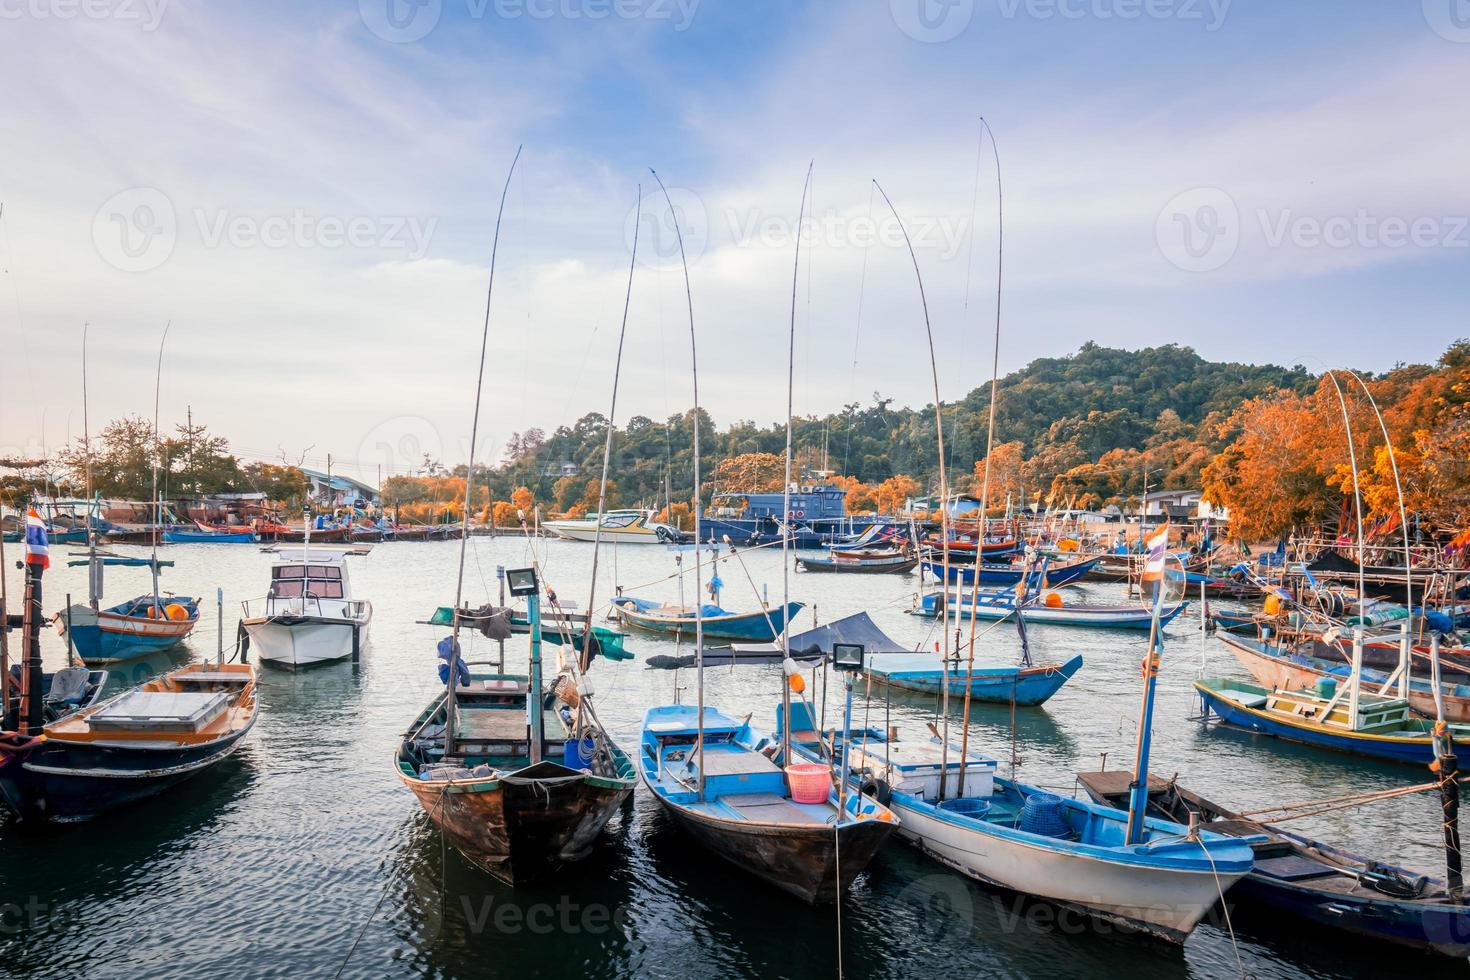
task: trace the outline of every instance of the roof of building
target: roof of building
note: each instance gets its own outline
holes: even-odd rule
[[[307,468],[301,467],[302,472],[311,479],[326,483],[331,489],[342,490],[352,490],[375,495],[379,492],[377,488],[363,482],[339,475],[333,475],[329,477],[327,473]]]

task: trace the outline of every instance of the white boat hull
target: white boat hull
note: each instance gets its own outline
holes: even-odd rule
[[[927,807],[904,806],[905,794],[895,793],[889,807],[900,816],[899,835],[942,863],[983,882],[1085,910],[1090,914],[1181,943],[1228,888],[1243,875],[1192,871],[1163,869],[1106,861],[1073,852],[1052,849],[962,826],[933,816]]]
[[[253,651],[260,662],[291,669],[296,669],[340,661],[359,653],[366,639],[367,622],[347,619],[329,619],[312,617],[242,620]]]
[[[604,527],[601,531],[600,542],[605,543],[628,544],[659,544],[663,543],[656,533],[646,528],[628,529],[617,529]],[[545,522],[542,526],[564,539],[588,542],[598,540],[596,528],[569,526],[553,522]]]

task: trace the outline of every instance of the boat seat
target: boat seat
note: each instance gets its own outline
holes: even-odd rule
[[[738,794],[721,797],[722,802],[744,819],[759,822],[826,824],[826,819],[817,808],[807,809],[795,804],[789,799],[773,794]]]
[[[1222,687],[1217,693],[1223,697],[1230,699],[1248,708],[1264,708],[1267,703],[1267,697],[1261,694]]]
[[[53,674],[45,700],[54,703],[63,703],[73,705],[80,704],[87,694],[90,671],[85,667],[72,667],[59,670]]]
[[[779,767],[760,752],[742,751],[710,751],[710,746],[706,745],[704,756],[704,771],[706,776],[739,775],[750,775],[779,772]],[[697,761],[697,754],[691,753],[691,757]]]

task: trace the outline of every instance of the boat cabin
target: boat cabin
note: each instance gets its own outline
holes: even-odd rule
[[[783,516],[786,496],[779,492],[767,493],[723,493],[714,495],[706,516],[716,519],[743,519],[748,520],[769,519],[780,520]],[[797,520],[841,520],[845,518],[845,505],[846,489],[828,485],[801,485],[793,484],[790,489],[790,516]]]

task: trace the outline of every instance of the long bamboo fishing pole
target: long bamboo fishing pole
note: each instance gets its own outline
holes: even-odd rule
[[[628,278],[617,348],[609,412],[606,422],[606,434],[598,497],[598,518],[594,531],[594,535],[586,626],[578,671],[585,671],[590,665],[592,655],[593,629],[592,617],[594,612],[599,555],[613,441],[620,374],[637,252],[639,224],[635,217]],[[641,214],[641,183],[637,190],[634,216]],[[578,717],[580,722],[582,701],[579,697]]]
[[[790,501],[793,461],[794,365],[795,324],[802,235],[805,209],[814,161],[811,160],[804,179],[796,229],[788,342],[788,384],[785,426],[782,539],[783,593],[782,605],[783,627],[781,633],[782,655],[782,743],[789,763],[791,759],[791,704],[790,691],[791,679],[787,672],[790,661],[789,630],[785,628],[784,617],[789,606],[790,547],[792,516]],[[845,778],[845,774],[838,774],[839,786]],[[841,812],[837,821],[841,822]]]
[[[456,692],[460,657],[458,640],[461,626],[460,610],[462,605],[464,576],[469,538],[469,515],[473,492],[474,464],[490,323],[491,305],[500,231],[508,190],[523,147],[519,146],[508,170],[500,199],[493,239],[482,331],[482,343],[476,376],[477,380],[466,474],[465,497],[461,520],[461,546],[458,565],[450,650],[446,702],[445,755],[453,753],[455,738]],[[534,691],[529,696],[539,698],[542,692]],[[531,735],[539,740],[539,732]]]
[[[944,733],[942,739],[939,799],[945,799],[948,756],[949,701],[948,682],[950,650],[949,619],[950,536],[949,495],[943,433],[942,407],[932,329],[921,273],[916,254],[904,223],[886,192],[875,178],[873,183],[888,205],[903,234],[916,276],[925,325],[935,402],[941,518],[942,576],[941,590],[942,678],[940,699]]]
[[[698,798],[703,802],[705,787],[704,758],[704,710],[703,639],[701,542],[700,417],[697,364],[697,348],[692,305],[692,295],[686,254],[677,212],[666,188],[656,171],[650,168],[663,194],[676,234],[686,290],[686,303],[688,313],[694,405],[692,422],[693,478],[692,518],[695,543],[695,617],[697,692],[697,719],[696,750],[699,770],[698,779]]]
[[[154,451],[152,455],[151,476],[151,499],[156,516],[161,520],[162,505],[158,495],[158,465],[162,450],[162,446],[159,435],[159,424],[161,389],[161,373],[164,349],[171,324],[171,319],[166,325],[160,340],[156,368],[153,428]],[[157,552],[158,536],[155,532],[151,537],[151,550],[150,567],[153,590],[153,605],[156,609],[160,604],[158,559]]]
[[[985,119],[981,116],[982,138],[989,133],[996,171],[997,215],[997,254],[995,316],[990,401],[988,413],[987,447],[983,475],[979,532],[976,554],[976,562],[970,598],[970,629],[962,719],[960,770],[958,776],[957,795],[963,798],[968,756],[968,742],[971,708],[977,622],[976,614],[988,519],[988,503],[991,479],[997,399],[1003,265],[1003,191],[998,151],[993,134]],[[1025,569],[1015,599],[1017,621],[1023,619],[1021,608],[1028,569]],[[1012,707],[1014,712],[1015,688],[1012,684]]]

